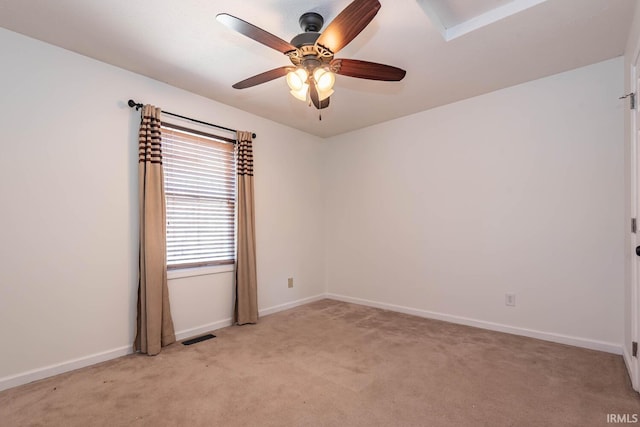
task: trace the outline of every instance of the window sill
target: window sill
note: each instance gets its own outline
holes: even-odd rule
[[[235,271],[235,264],[226,264],[224,265],[189,268],[170,270],[167,271],[167,280],[189,277],[208,275],[224,273],[231,272]]]

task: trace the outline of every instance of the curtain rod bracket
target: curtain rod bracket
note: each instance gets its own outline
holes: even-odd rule
[[[238,130],[228,128],[210,123],[187,117],[166,111],[163,111],[164,113],[180,118],[192,121],[198,123],[206,125],[225,130],[236,133]],[[134,100],[130,99],[128,101],[128,107],[137,109],[136,111],[143,107],[143,103],[136,103]],[[258,136],[254,133],[252,133],[252,138],[256,138]]]

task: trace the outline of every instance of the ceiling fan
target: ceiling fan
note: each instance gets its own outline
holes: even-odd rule
[[[371,21],[382,6],[378,0],[354,0],[320,33],[324,20],[320,14],[312,12],[305,13],[299,18],[299,23],[304,32],[294,37],[290,43],[260,28],[229,14],[223,13],[217,15],[217,20],[229,28],[288,56],[292,65],[276,68],[248,78],[233,85],[235,89],[244,89],[285,76],[293,96],[305,102],[311,101],[318,110],[328,107],[330,97],[334,92],[332,88],[335,81],[335,74],[358,78],[385,81],[401,81],[407,72],[394,66],[359,60],[334,58],[335,54],[353,40]]]

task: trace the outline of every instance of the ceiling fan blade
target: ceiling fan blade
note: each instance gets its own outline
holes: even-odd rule
[[[283,53],[285,53],[296,50],[296,47],[276,36],[256,26],[229,14],[221,13],[216,16],[217,20],[229,28],[238,32],[256,41]]]
[[[330,98],[328,97],[321,101],[319,99],[319,95],[316,87],[314,83],[309,84],[309,92],[311,100],[314,106],[319,110],[326,108],[329,106],[329,100]]]
[[[335,59],[331,61],[331,68],[338,74],[358,78],[374,80],[389,81],[400,81],[405,77],[406,71],[396,67],[388,65],[365,61],[348,59]]]
[[[284,66],[264,72],[260,74],[253,76],[234,84],[232,87],[236,89],[242,89],[258,85],[275,79],[281,77],[285,76],[293,68],[288,66]]]
[[[320,45],[328,49],[335,54],[355,38],[371,21],[374,18],[381,6],[379,0],[354,0],[329,24],[316,41],[316,45]]]

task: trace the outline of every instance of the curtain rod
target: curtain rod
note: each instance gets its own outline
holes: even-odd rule
[[[232,132],[237,132],[237,130],[206,122],[180,115],[163,110],[162,113],[194,122],[205,125],[225,130]],[[144,106],[142,103],[137,103],[130,99],[128,102],[128,106],[137,110],[138,110]],[[253,132],[251,137],[255,138],[258,136]]]

